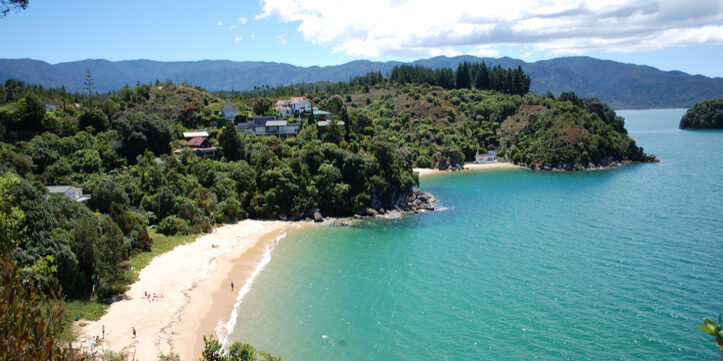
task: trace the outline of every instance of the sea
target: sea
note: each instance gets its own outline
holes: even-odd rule
[[[678,130],[677,125],[685,109],[619,111],[631,136],[649,153],[657,155],[661,162],[630,165],[616,169],[576,172],[537,172],[524,169],[469,171],[423,177],[420,188],[437,196],[441,210],[391,219],[366,220],[353,227],[324,226],[304,228],[281,239],[237,308],[236,325],[228,340],[245,342],[288,361],[305,360],[720,360],[720,355],[710,336],[696,328],[704,317],[717,318],[723,307],[723,131]]]

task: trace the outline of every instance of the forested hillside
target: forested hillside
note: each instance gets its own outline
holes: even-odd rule
[[[171,80],[176,83],[184,82],[213,91],[242,91],[265,86],[272,87],[319,81],[343,81],[372,72],[379,72],[388,77],[393,68],[404,64],[399,62],[374,62],[362,60],[339,65],[320,67],[300,67],[282,63],[218,61],[176,62],[161,62],[146,60],[133,60],[112,62],[105,60],[85,60],[51,65],[42,61],[27,59],[0,59],[0,82],[9,79],[24,81],[29,84],[57,87],[65,86],[69,90],[78,91],[83,88],[84,75],[89,68],[97,80],[97,91],[104,92],[118,90],[125,85]],[[723,79],[686,74],[678,71],[661,71],[651,67],[583,57],[566,57],[528,63],[520,60],[508,58],[481,58],[470,56],[440,57],[420,60],[407,64],[413,66],[420,65],[434,70],[447,68],[456,69],[460,63],[479,63],[483,61],[490,67],[515,68],[520,67],[531,79],[530,90],[541,95],[548,91],[557,96],[565,92],[573,92],[584,98],[595,97],[617,109],[689,107],[697,102],[723,97]]]

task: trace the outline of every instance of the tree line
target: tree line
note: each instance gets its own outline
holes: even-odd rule
[[[459,64],[456,70],[448,68],[433,69],[418,65],[403,65],[395,66],[388,79],[399,84],[422,84],[426,83],[435,86],[439,86],[445,89],[463,89],[494,90],[502,93],[522,95],[528,93],[531,80],[529,76],[524,73],[520,66],[513,69],[505,69],[498,65],[494,67],[489,67],[484,63],[472,63],[464,62]]]

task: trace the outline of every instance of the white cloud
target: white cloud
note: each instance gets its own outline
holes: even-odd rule
[[[625,51],[657,50],[669,47],[696,44],[723,44],[723,0],[507,0],[500,2],[457,0],[434,1],[424,0],[262,0],[262,12],[254,17],[260,19],[272,16],[284,22],[298,23],[298,29],[305,40],[353,56],[372,56],[393,55],[407,57],[431,55],[473,54],[496,56],[500,46],[519,46],[555,54],[579,54],[594,50]]]
[[[238,42],[242,40],[242,37],[238,36],[236,37],[235,38],[235,42]]]
[[[255,34],[251,33],[253,34],[250,34],[249,38],[255,38]]]
[[[217,24],[219,26],[223,26],[223,22],[222,21],[218,21]]]
[[[236,24],[232,24],[229,28],[230,29],[235,29],[237,27]]]
[[[238,22],[242,24],[246,24],[248,22],[248,18],[244,17],[240,17],[239,19],[238,17]]]
[[[283,45],[287,44],[287,40],[285,38],[286,35],[284,34],[280,34],[275,37],[275,38],[278,43],[282,45]]]

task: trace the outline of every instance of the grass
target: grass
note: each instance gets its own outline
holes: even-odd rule
[[[147,266],[154,257],[169,251],[179,245],[187,243],[195,239],[198,235],[186,235],[166,236],[155,231],[157,230],[148,228],[149,235],[153,238],[153,244],[150,251],[138,253],[132,256],[129,261],[130,266],[125,276],[128,285],[137,281],[140,270]],[[63,320],[66,327],[60,339],[64,341],[71,341],[75,339],[73,328],[69,326],[74,323],[76,314],[81,319],[94,321],[99,319],[107,310],[110,304],[106,302],[98,300],[75,300],[63,302],[63,310],[64,308]]]
[[[110,304],[108,304],[97,301],[74,300],[72,301],[63,302],[63,307],[64,311],[63,316],[63,322],[66,326],[60,338],[63,341],[69,342],[75,339],[75,335],[73,333],[73,328],[69,326],[75,322],[76,315],[81,319],[91,320],[94,321],[99,319],[106,311]]]
[[[130,268],[126,275],[127,280],[132,283],[138,280],[138,274],[144,267],[148,265],[153,258],[159,255],[169,251],[179,245],[187,243],[193,240],[198,236],[197,234],[189,235],[182,235],[166,236],[159,233],[154,229],[149,228],[148,231],[153,240],[153,244],[150,251],[136,254],[130,257]]]

